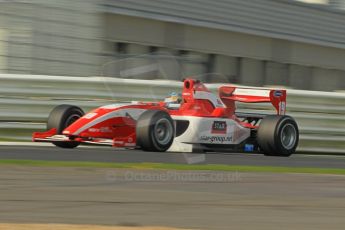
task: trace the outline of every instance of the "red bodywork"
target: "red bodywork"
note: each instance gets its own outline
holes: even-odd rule
[[[219,95],[215,95],[209,91],[205,85],[197,80],[188,79],[184,81],[182,93],[182,103],[178,109],[169,109],[165,102],[142,102],[129,104],[104,106],[96,109],[88,113],[63,130],[62,134],[57,134],[55,129],[48,130],[47,132],[39,132],[33,133],[33,141],[43,141],[47,142],[64,141],[75,141],[84,143],[103,144],[111,145],[115,147],[126,147],[131,148],[136,147],[136,121],[139,117],[134,117],[127,111],[138,111],[139,113],[148,110],[162,110],[167,112],[172,116],[188,116],[205,117],[226,118],[233,119],[246,128],[258,128],[249,123],[241,121],[236,117],[235,111],[236,109],[235,102],[252,103],[271,102],[279,115],[285,115],[286,97],[286,90],[280,90],[244,88],[228,85],[219,87]],[[250,92],[256,92],[251,95]]]

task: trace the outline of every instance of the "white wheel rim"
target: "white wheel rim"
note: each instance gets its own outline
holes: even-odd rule
[[[295,127],[291,124],[285,124],[282,129],[281,134],[281,140],[282,144],[285,149],[290,149],[294,148],[297,138],[297,132]]]
[[[154,127],[154,135],[157,142],[162,145],[167,145],[170,141],[173,134],[173,128],[171,122],[166,118],[160,118],[156,123]]]

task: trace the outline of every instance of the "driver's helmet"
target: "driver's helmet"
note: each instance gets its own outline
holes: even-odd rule
[[[171,92],[168,97],[165,98],[164,102],[168,104],[180,104],[182,100],[181,95],[181,94],[175,92]]]

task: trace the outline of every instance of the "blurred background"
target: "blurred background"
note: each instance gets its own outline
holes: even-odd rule
[[[0,0],[0,73],[69,76],[101,76],[148,79],[166,79],[179,80],[187,76],[208,73],[222,73],[222,81],[254,86],[277,85],[296,89],[330,91],[345,89],[345,0],[255,0],[219,0],[215,1],[203,0],[21,0]],[[120,68],[126,69],[149,64],[158,58],[171,60],[172,55],[178,64],[171,68],[166,68],[164,76],[153,69],[133,76],[119,76]],[[108,64],[144,54],[141,58],[131,59],[130,63],[122,61],[121,66]],[[219,80],[206,77],[202,80],[210,82]]]

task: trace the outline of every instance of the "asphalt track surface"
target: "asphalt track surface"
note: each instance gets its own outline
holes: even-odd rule
[[[143,162],[164,163],[191,164],[197,163],[200,164],[218,164],[239,165],[262,166],[304,167],[333,168],[345,168],[345,156],[304,155],[297,154],[290,157],[270,157],[259,154],[237,153],[218,153],[196,154],[172,153],[167,152],[163,153],[147,152],[136,150],[122,150],[109,147],[79,147],[75,149],[63,149],[52,146],[10,146],[2,145],[0,148],[0,159],[42,160],[55,161],[87,161],[96,162],[139,163]]]
[[[345,175],[286,174],[252,173],[184,171],[107,169],[93,168],[58,168],[15,166],[1,165],[0,170],[0,222],[7,223],[50,223],[143,226],[164,226],[184,228],[226,230],[232,229],[281,230],[305,230],[344,229],[345,223]]]
[[[37,167],[14,165],[0,165],[0,223],[52,223],[139,226],[164,226],[181,228],[226,230],[231,229],[253,229],[264,230],[289,229],[302,230],[345,229],[345,175],[298,174],[288,173],[253,173],[198,171],[150,170],[58,167]],[[158,153],[122,150],[102,147],[85,147],[69,150],[46,146],[10,146],[2,145],[0,149],[0,159],[19,159],[65,161],[130,162],[188,163],[246,165],[260,165],[302,167],[345,168],[345,160],[344,156],[323,156],[295,155],[289,158],[269,157],[257,154],[221,153],[200,154]]]

